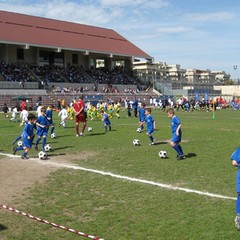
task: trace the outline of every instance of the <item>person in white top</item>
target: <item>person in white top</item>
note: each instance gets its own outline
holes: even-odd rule
[[[65,122],[68,117],[68,113],[65,106],[62,106],[62,108],[60,112],[59,111],[58,115],[61,119],[61,123],[60,121],[59,127],[62,126],[65,128],[66,126],[66,122]]]
[[[12,119],[11,117],[10,122],[13,122],[11,121],[16,122],[16,120],[18,112],[17,105],[13,108],[12,113]]]
[[[38,117],[41,116],[41,107],[42,109],[41,103],[37,108],[36,112]]]
[[[21,110],[20,117],[21,121],[20,126],[22,126],[28,122],[28,114],[29,114],[27,110],[27,109],[26,105],[22,111]]]

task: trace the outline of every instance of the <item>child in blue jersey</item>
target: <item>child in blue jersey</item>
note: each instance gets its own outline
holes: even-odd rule
[[[50,127],[51,125],[50,135],[54,132],[55,126],[55,125],[53,121],[53,107],[51,104],[46,111],[46,115],[48,122],[48,127]]]
[[[145,111],[145,121],[147,125],[147,133],[146,133],[148,136],[151,142],[149,145],[153,145],[155,144],[153,136],[154,131],[156,127],[156,125],[155,120],[151,114],[151,108],[146,108]]]
[[[181,122],[179,118],[175,114],[174,109],[171,108],[167,110],[167,116],[171,119],[171,123],[172,137],[170,141],[170,145],[177,153],[177,160],[181,160],[186,158],[186,157],[183,152],[182,148],[180,144],[182,135]]]
[[[38,138],[37,139],[35,145],[35,149],[38,150],[38,144],[43,138],[42,143],[42,148],[43,152],[45,150],[44,148],[46,144],[47,138],[48,125],[49,123],[46,116],[46,110],[43,106],[41,109],[41,114],[37,119],[36,121],[37,131],[36,133]]]
[[[139,113],[139,126],[141,129],[142,131],[144,127],[145,126],[143,126],[145,122],[145,108],[146,104],[144,103],[142,103],[142,104],[138,111]]]
[[[107,131],[107,126],[109,129],[110,132],[111,130],[111,123],[109,119],[108,114],[102,110],[101,112],[102,116],[102,120],[104,124],[105,132]]]
[[[34,136],[34,125],[36,118],[37,117],[33,114],[31,112],[28,116],[28,121],[26,125],[25,125],[21,136],[22,136],[23,145],[19,147],[15,148],[14,146],[13,150],[13,154],[15,155],[17,151],[24,150],[24,152],[21,157],[23,159],[28,159],[27,155],[29,151],[30,151],[32,147],[32,143]]]
[[[236,210],[235,225],[238,231],[239,230],[240,232],[240,147],[238,147],[232,154],[231,156],[232,164],[234,167],[238,167],[238,170],[236,176],[236,189],[237,195],[236,206]]]

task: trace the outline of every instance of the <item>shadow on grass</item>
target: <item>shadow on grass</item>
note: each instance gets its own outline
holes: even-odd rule
[[[103,132],[101,133],[91,133],[85,136],[90,136],[103,135],[107,133]]]
[[[59,153],[53,154],[55,153],[51,154],[47,154],[48,156],[48,157],[61,156],[68,155],[65,153]]]
[[[168,142],[164,141],[156,141],[154,145],[159,145],[168,144]]]
[[[73,134],[70,134],[58,136],[55,138],[62,138],[72,136],[74,136],[74,132]]]
[[[53,152],[57,150],[60,150],[68,148],[73,148],[75,146],[63,146],[65,147],[60,147],[52,149],[51,152]]]
[[[7,227],[1,224],[0,225],[0,231],[2,231],[8,229]]]
[[[185,159],[181,159],[178,161],[184,161],[189,159],[193,157],[196,157],[198,155],[194,153],[189,153],[185,155],[187,157]]]
[[[190,158],[195,157],[198,155],[194,153],[188,153],[186,156],[186,158]]]

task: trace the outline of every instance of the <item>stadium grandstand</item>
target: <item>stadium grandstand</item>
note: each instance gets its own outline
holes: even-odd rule
[[[153,58],[135,45],[113,30],[104,28],[45,18],[4,11],[0,11],[0,27],[1,31],[0,38],[0,108],[5,103],[12,106],[12,101],[18,96],[24,97],[32,99],[33,105],[41,96],[43,104],[55,104],[64,97],[67,101],[82,93],[90,99],[95,97],[100,98],[126,98],[130,99],[136,96],[143,97],[154,95],[154,93],[145,90],[149,90],[145,83],[140,81],[132,69],[134,60],[143,59],[151,62]]]

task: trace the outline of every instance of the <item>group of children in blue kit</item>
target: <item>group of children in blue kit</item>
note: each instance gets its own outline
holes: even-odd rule
[[[175,115],[175,110],[171,108],[166,111],[167,116],[171,119],[171,125],[172,137],[170,141],[170,145],[177,153],[177,160],[181,160],[186,158],[186,156],[183,152],[182,148],[180,144],[182,135],[182,127],[181,122],[178,116]],[[233,166],[238,168],[238,170],[236,174],[236,190],[237,194],[236,205],[236,210],[235,225],[236,229],[240,231],[240,147],[239,147],[232,153],[231,158],[232,164]],[[150,145],[154,145],[155,143],[153,138],[153,134],[155,129],[155,121],[153,117],[151,115],[151,110],[152,109],[148,108],[145,109],[145,104],[142,104],[141,108],[139,110],[139,126],[142,130],[145,122],[147,126],[147,134],[149,137],[150,141]]]
[[[22,159],[28,159],[27,153],[31,150],[35,134],[34,133],[35,128],[38,137],[35,144],[35,148],[38,149],[38,144],[42,138],[42,151],[45,145],[49,126],[51,126],[51,134],[54,130],[54,123],[52,119],[52,111],[51,106],[47,111],[43,106],[41,110],[41,115],[36,118],[35,114],[30,113],[28,116],[28,121],[24,127],[23,131],[21,135],[23,145],[13,149],[14,155],[17,151],[24,150],[23,154],[21,156]],[[181,160],[186,158],[186,156],[183,152],[182,148],[180,144],[182,135],[182,125],[179,117],[175,115],[175,110],[171,108],[166,111],[167,116],[171,119],[171,125],[172,137],[170,141],[170,145],[177,153],[177,160]],[[150,141],[150,145],[154,145],[155,143],[153,136],[154,131],[156,127],[155,120],[151,114],[151,108],[146,108],[145,104],[142,104],[141,108],[138,109],[139,115],[139,126],[142,130],[145,122],[147,128],[146,133],[148,136]],[[231,157],[232,165],[238,168],[236,176],[236,190],[237,194],[236,207],[235,227],[240,231],[240,146],[232,153]],[[104,124],[105,131],[109,130],[111,132],[111,123],[106,112],[102,111],[102,120]]]
[[[180,144],[182,135],[182,128],[181,122],[178,116],[175,115],[174,109],[171,108],[167,110],[167,116],[171,119],[171,123],[172,137],[170,141],[170,145],[177,153],[177,159],[180,160],[185,159],[186,157],[184,153]],[[150,142],[149,146],[150,145],[155,145],[155,141],[153,137],[154,131],[156,127],[156,125],[155,120],[151,114],[151,108],[145,108],[146,106],[144,102],[141,107],[140,107],[138,111],[139,115],[139,126],[142,130],[144,127],[144,123],[146,123],[146,128],[147,126],[146,134],[148,135]]]
[[[42,138],[42,152],[43,150],[44,152],[47,139],[47,136],[50,125],[51,127],[50,133],[51,135],[54,131],[54,123],[52,117],[52,106],[50,106],[47,110],[43,106],[41,109],[41,113],[37,118],[34,114],[30,113],[29,113],[28,117],[28,121],[25,125],[23,129],[22,134],[15,139],[13,143],[13,144],[20,139],[22,139],[22,146],[14,147],[13,150],[13,154],[15,155],[17,151],[25,150],[21,156],[22,159],[28,159],[27,153],[31,150],[33,142],[34,136],[35,138],[34,130],[36,129],[37,140],[36,141],[35,145],[35,149],[38,150],[38,145]]]

